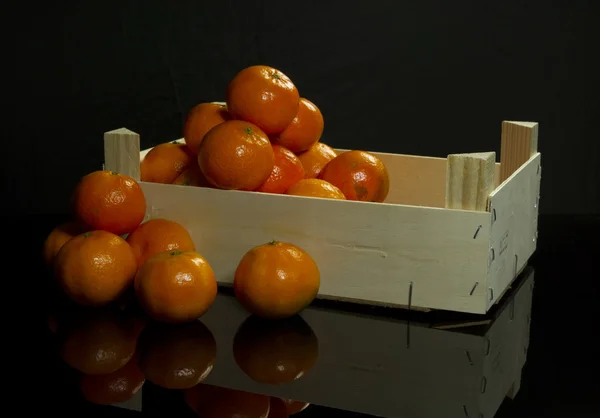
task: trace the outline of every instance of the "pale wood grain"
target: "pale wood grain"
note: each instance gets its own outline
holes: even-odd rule
[[[451,209],[458,209],[486,211],[488,197],[495,187],[495,160],[496,156],[495,152],[486,152],[482,153],[452,154],[447,157],[446,191],[445,194],[445,207]]]
[[[136,180],[140,180],[140,139],[138,134],[125,128],[122,128],[104,133],[104,167],[105,169],[129,176]]]
[[[537,153],[538,143],[538,134],[539,126],[537,122],[527,122],[503,121],[502,125],[501,144],[501,155],[500,160],[501,164],[500,175],[500,181],[503,182],[509,177],[523,164],[530,159],[531,156]]]

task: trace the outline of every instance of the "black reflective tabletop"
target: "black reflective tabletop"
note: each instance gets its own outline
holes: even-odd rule
[[[287,320],[267,321],[250,315],[239,304],[229,289],[221,289],[212,308],[196,322],[183,325],[164,325],[149,320],[131,297],[105,308],[86,309],[72,305],[45,284],[50,275],[40,264],[36,279],[22,285],[39,287],[28,300],[32,316],[21,329],[20,345],[30,365],[22,364],[19,370],[36,370],[37,379],[31,384],[25,403],[20,403],[18,416],[39,410],[46,413],[106,416],[271,417],[350,417],[367,416],[424,418],[537,417],[598,417],[600,398],[598,379],[597,323],[600,274],[597,269],[599,224],[597,218],[540,217],[538,251],[501,301],[485,316],[438,312],[420,312],[318,300],[300,314]],[[53,224],[35,225],[42,239]]]

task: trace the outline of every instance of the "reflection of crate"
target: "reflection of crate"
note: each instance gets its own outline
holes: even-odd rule
[[[513,399],[518,390],[529,343],[529,328],[534,280],[532,268],[527,268],[500,304],[485,316],[463,315],[462,319],[442,324],[415,322],[421,318],[430,318],[432,314],[423,314],[410,322],[373,315],[364,315],[317,307],[309,307],[300,315],[318,336],[319,354],[316,364],[301,377],[293,382],[279,385],[268,385],[255,382],[238,367],[233,356],[234,337],[241,324],[249,315],[237,302],[234,297],[220,294],[212,308],[200,319],[212,332],[217,342],[218,352],[214,368],[204,383],[241,390],[303,401],[325,406],[391,418],[438,418],[493,417],[507,395]],[[280,359],[290,368],[289,357],[283,355]]]
[[[390,175],[390,193],[383,204],[168,185],[141,182],[148,204],[148,218],[162,217],[179,222],[190,230],[198,251],[213,265],[219,284],[231,284],[237,263],[250,248],[274,239],[294,243],[309,252],[319,264],[322,279],[319,297],[377,305],[402,306],[410,305],[415,309],[435,309],[484,314],[495,304],[527,262],[536,247],[537,221],[541,155],[537,151],[537,123],[504,122],[503,126],[501,162],[495,164],[492,156],[490,175],[469,187],[470,176],[478,170],[458,176],[446,176],[448,159],[394,154],[374,153],[387,164]],[[105,133],[105,167],[139,179],[139,161],[147,151],[140,152],[138,135],[125,129]],[[485,192],[480,210],[446,209],[446,187],[465,196],[471,186]]]

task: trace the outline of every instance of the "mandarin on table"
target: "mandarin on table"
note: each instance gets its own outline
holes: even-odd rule
[[[282,399],[274,397],[270,397],[270,408],[268,418],[288,418],[289,414],[285,403]]]
[[[208,310],[215,300],[217,293],[217,285],[214,272],[210,265],[202,256],[195,252],[166,251],[157,254],[149,258],[139,269],[135,277],[134,286],[136,296],[141,306],[149,316],[158,321],[174,323],[190,322],[198,318]]]
[[[79,384],[80,389],[85,399],[92,403],[102,405],[108,405],[125,402],[133,397],[141,388],[145,382],[145,377],[138,365],[138,360],[135,356],[123,367],[109,374],[97,375],[92,375],[82,374]]]
[[[304,169],[298,157],[291,151],[279,145],[273,145],[274,159],[274,166],[270,175],[262,185],[255,190],[259,192],[283,194],[293,185],[304,178]]]
[[[230,119],[226,106],[218,103],[200,103],[192,108],[187,115],[183,130],[185,143],[192,153],[196,155],[200,145],[206,133],[215,126],[225,121]]]
[[[160,144],[151,149],[145,156],[140,165],[140,173],[141,181],[168,184],[172,184],[180,174],[184,172],[196,157],[194,153],[183,143],[170,142]]]
[[[164,251],[178,250],[183,252],[188,251],[195,251],[195,245],[187,229],[178,223],[167,219],[155,218],[142,223],[138,228],[128,235],[126,240],[132,248],[140,266],[150,257]]]
[[[329,146],[321,142],[315,142],[307,151],[297,154],[304,168],[305,174],[305,178],[317,178],[325,165],[335,158],[337,154],[335,150]]]
[[[231,120],[216,126],[205,135],[198,154],[198,164],[206,179],[214,186],[223,189],[227,189],[253,191],[266,181],[273,169],[274,163],[274,152],[268,137],[261,129],[251,123],[239,120]]]
[[[216,359],[216,342],[210,330],[198,320],[190,323],[173,325],[154,324],[144,331],[140,340],[140,367],[150,382],[167,389],[188,389],[203,381],[210,373]]]
[[[292,121],[298,113],[300,98],[297,88],[291,80],[283,72],[268,66],[259,65],[246,68],[238,73],[230,82],[227,87],[226,96],[227,107],[230,114],[233,118],[243,120],[255,124],[268,135],[277,134],[283,131]]]
[[[306,402],[299,401],[288,399],[282,399],[286,405],[287,409],[289,415],[293,415],[303,411],[303,410],[307,408],[310,404]]]
[[[303,179],[298,182],[288,189],[287,194],[291,195],[302,196],[326,198],[346,200],[346,198],[339,188],[323,180],[310,178],[311,179]]]
[[[281,145],[287,148],[294,153],[299,153],[307,150],[320,139],[324,129],[324,122],[322,114],[316,105],[305,98],[301,98],[299,104],[299,109],[297,114],[290,124],[286,127],[284,131],[277,135],[273,139],[273,143]]]
[[[389,189],[389,175],[386,167],[382,161],[374,155],[367,152],[354,150],[342,153],[332,160],[324,167],[319,176],[320,179],[327,181],[340,189],[344,194],[348,200],[366,201],[373,202],[383,202],[387,196]]]
[[[317,265],[311,256],[304,250],[290,243],[272,241],[272,242],[254,247],[243,256],[235,272],[233,287],[235,294],[240,303],[250,312],[264,318],[287,318],[298,313],[312,302],[318,293],[320,282],[320,273]]]
[[[52,265],[54,259],[62,246],[73,237],[87,231],[87,228],[79,222],[71,221],[62,224],[53,229],[47,237],[43,245],[43,251],[42,251],[44,260],[48,265]]]
[[[72,198],[72,204],[77,220],[88,226],[90,230],[104,230],[119,235],[131,232],[141,223],[145,215],[146,207],[146,202],[144,194],[139,184],[132,177],[109,171],[103,170],[93,172],[83,177],[76,186]]]
[[[105,305],[119,298],[133,282],[137,268],[137,261],[132,248],[124,239],[117,235],[103,230],[95,230],[78,235],[67,242],[60,250],[55,259],[54,266],[55,276],[61,288],[70,299],[82,305],[95,306]]]

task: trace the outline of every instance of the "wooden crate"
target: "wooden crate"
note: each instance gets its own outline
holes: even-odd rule
[[[429,418],[492,418],[506,397],[514,398],[519,390],[522,370],[526,362],[528,348],[534,278],[533,269],[527,268],[501,303],[485,316],[464,314],[457,320],[446,322],[421,322],[422,317],[430,318],[432,314],[423,314],[415,320],[388,318],[380,309],[374,314],[359,313],[326,307],[309,307],[299,315],[312,329],[318,340],[318,357],[314,366],[299,378],[291,382],[275,385],[257,383],[239,368],[234,357],[235,335],[249,315],[232,296],[219,294],[214,305],[201,320],[213,333],[218,347],[217,358],[214,367],[204,383],[240,390],[302,401],[319,405],[384,417]],[[148,397],[148,410],[157,410],[152,403],[153,396]],[[163,406],[161,410],[169,410],[170,406]]]
[[[524,266],[536,248],[538,202],[541,171],[541,155],[537,151],[538,123],[503,122],[500,163],[492,163],[492,173],[488,179],[477,176],[478,166],[455,171],[447,176],[449,159],[373,152],[387,165],[390,176],[390,191],[385,203],[357,202],[141,182],[147,201],[147,218],[165,218],[179,222],[190,231],[198,251],[211,263],[220,285],[231,285],[239,259],[252,247],[275,239],[299,245],[314,257],[321,271],[321,286],[318,297],[378,305],[431,309],[484,314],[498,301]],[[140,161],[149,150],[140,152],[139,135],[124,128],[105,133],[105,168],[139,179]],[[487,192],[483,199],[478,198],[479,210],[446,209],[449,194],[456,195],[457,190],[460,199]]]

